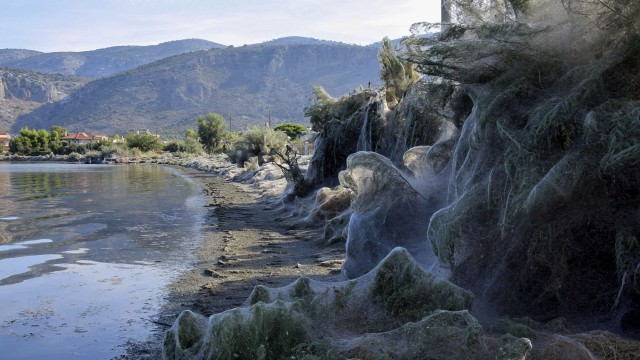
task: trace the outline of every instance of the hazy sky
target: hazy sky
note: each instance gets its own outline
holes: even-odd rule
[[[408,34],[412,23],[423,21],[435,22],[439,20],[439,0],[227,0],[0,0],[0,48],[22,48],[48,52],[55,51],[83,51],[118,45],[151,45],[167,41],[191,38],[198,38],[235,46],[261,42],[285,36],[303,36],[363,45],[379,41],[385,36],[397,38]]]

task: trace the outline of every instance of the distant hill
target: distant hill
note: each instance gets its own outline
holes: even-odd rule
[[[182,53],[226,47],[218,43],[197,39],[172,41],[150,46],[119,46],[83,52],[67,52],[37,53],[27,57],[19,57],[6,50],[0,50],[0,66],[52,74],[54,73],[94,78],[104,77],[134,68],[167,57]],[[2,51],[7,51],[6,60],[3,60]]]
[[[27,58],[38,55],[43,53],[38,51],[25,49],[0,49],[0,66],[6,63]]]
[[[183,54],[164,59],[109,77],[90,82],[63,101],[47,105],[19,118],[13,129],[26,125],[47,128],[54,124],[64,126],[74,131],[92,131],[104,133],[123,133],[137,129],[148,129],[167,134],[177,134],[194,125],[196,115],[217,112],[231,120],[233,130],[239,130],[251,124],[266,123],[270,110],[274,124],[286,121],[303,122],[303,108],[308,105],[313,85],[320,84],[333,95],[339,96],[353,91],[361,85],[367,86],[368,82],[379,83],[378,74],[377,49],[370,47],[319,44],[315,45],[271,45],[232,47]]]
[[[62,100],[75,90],[82,87],[88,80],[70,76],[36,73],[23,70],[0,68],[0,131],[7,131],[15,121],[18,116],[29,113],[43,104],[52,103]]]
[[[347,45],[344,43],[335,41],[327,40],[322,40],[306,37],[292,36],[284,37],[268,41],[254,45],[265,45],[269,46],[274,45]]]

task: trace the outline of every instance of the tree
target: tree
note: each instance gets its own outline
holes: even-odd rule
[[[294,139],[305,133],[307,131],[306,127],[300,124],[292,123],[284,123],[275,127],[274,130],[279,131],[285,132],[289,138]]]
[[[381,66],[380,76],[386,87],[386,100],[390,103],[394,103],[402,98],[405,92],[419,77],[418,73],[414,70],[414,65],[399,58],[398,57],[389,38],[385,37],[382,42],[382,45],[378,54],[378,58]]]
[[[144,152],[146,152],[154,150],[158,150],[162,148],[162,144],[159,136],[149,133],[144,132],[140,133],[129,133],[125,138],[126,143],[129,148],[137,148]]]
[[[29,137],[20,136],[12,137],[9,144],[10,152],[20,154],[29,154],[31,150],[31,143]]]
[[[204,150],[202,146],[198,140],[198,133],[194,129],[190,128],[185,132],[184,148],[184,152],[195,154],[200,153]]]
[[[224,135],[226,126],[224,118],[220,114],[214,113],[208,113],[205,117],[199,116],[195,119],[198,127],[197,132],[200,141],[207,153],[211,154],[220,146]]]
[[[68,130],[61,126],[55,125],[50,128],[50,132],[53,137],[54,132],[55,134],[56,132],[59,138],[65,136],[68,132]]]
[[[192,128],[190,128],[186,130],[185,135],[185,139],[193,139],[198,140],[198,133]]]
[[[42,151],[49,151],[50,134],[47,130],[43,129],[41,129],[37,131],[37,144],[38,148]]]
[[[45,129],[36,130],[25,127],[20,129],[20,135],[14,137],[10,143],[10,151],[15,153],[28,154],[26,155],[42,152],[49,152],[50,135]]]
[[[65,128],[58,126],[52,126],[50,129],[49,147],[53,153],[58,154],[62,153],[64,146],[60,138],[66,135],[67,131]]]
[[[312,100],[312,104],[304,109],[304,115],[309,118],[312,125],[312,129],[315,131],[321,131],[325,122],[332,118],[329,114],[331,109],[338,101],[330,95],[321,85],[315,85],[312,92],[314,97]]]

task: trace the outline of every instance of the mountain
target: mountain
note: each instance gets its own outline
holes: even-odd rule
[[[43,104],[51,103],[59,101],[67,97],[69,93],[83,86],[88,80],[70,76],[37,73],[16,69],[12,69],[0,68],[0,131],[7,131],[15,121],[18,116],[29,113]]]
[[[70,95],[65,101],[48,104],[29,114],[20,117],[12,129],[27,125],[40,128],[48,128],[52,125],[62,125],[74,131],[94,131],[104,133],[125,133],[131,130],[142,129],[156,130],[166,134],[177,134],[194,125],[195,116],[212,112],[220,113],[231,122],[231,130],[240,130],[251,124],[266,123],[270,112],[274,124],[286,121],[303,122],[303,108],[309,104],[313,85],[321,83],[330,94],[339,95],[351,92],[360,86],[377,81],[379,69],[376,48],[347,45],[265,45],[224,48],[177,55],[109,77],[92,81]]]
[[[293,36],[289,36],[271,40],[255,45],[265,45],[269,46],[274,45],[347,45],[344,43],[335,41],[327,40],[321,40],[307,37]]]
[[[119,46],[83,52],[65,52],[39,53],[27,57],[4,60],[0,51],[0,66],[15,68],[45,73],[55,73],[67,75],[74,75],[83,77],[98,78],[121,72],[167,57],[182,53],[226,47],[218,43],[197,39],[189,39],[167,42],[150,46]]]
[[[43,54],[42,52],[37,51],[33,50],[21,49],[0,49],[0,67],[2,64],[14,61],[19,60],[38,55]]]

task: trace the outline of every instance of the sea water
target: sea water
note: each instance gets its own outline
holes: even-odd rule
[[[166,285],[190,266],[193,252],[200,242],[200,231],[204,216],[204,201],[199,186],[172,168],[149,165],[96,165],[48,163],[40,164],[5,164],[0,164],[0,330],[0,359],[108,359],[124,353],[127,341],[144,341],[156,327],[153,321],[162,302]]]

